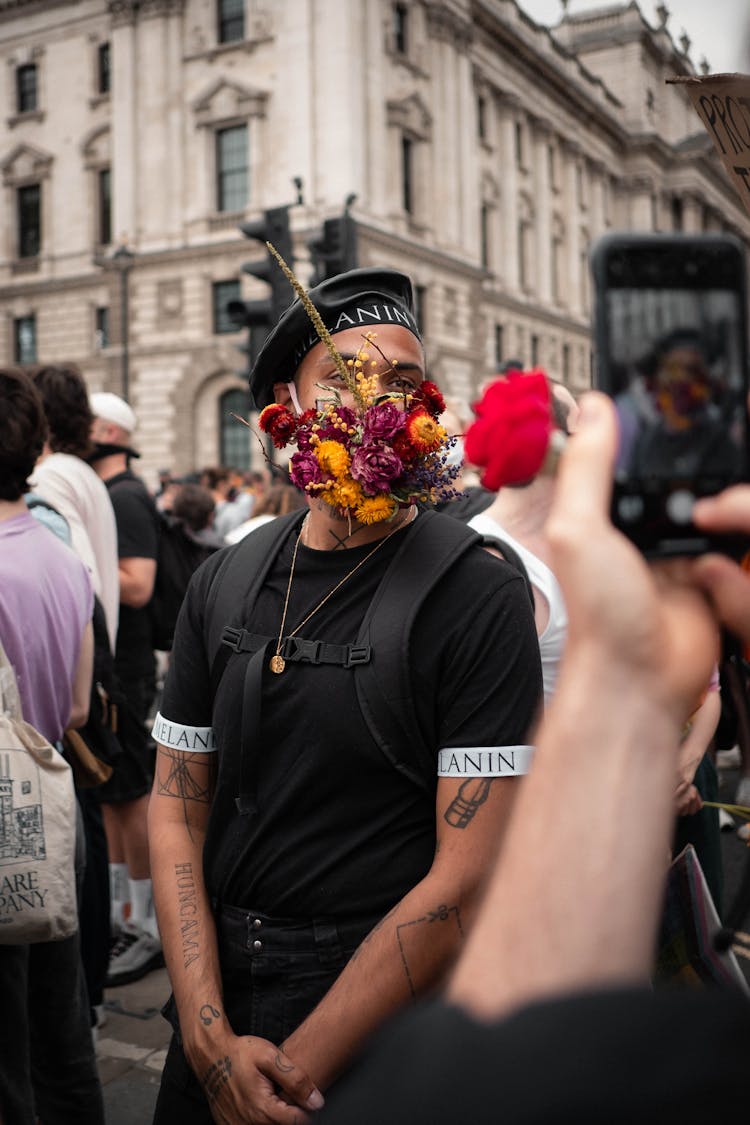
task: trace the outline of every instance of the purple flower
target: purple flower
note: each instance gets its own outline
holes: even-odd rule
[[[301,490],[305,490],[307,485],[319,483],[322,478],[321,470],[315,454],[311,451],[305,449],[294,454],[290,460],[290,478],[293,484]]]
[[[392,481],[402,473],[403,469],[402,461],[392,449],[387,446],[379,444],[364,444],[358,448],[352,457],[350,473],[352,477],[357,480],[370,492],[388,491]]]
[[[365,416],[364,433],[365,439],[386,440],[393,437],[403,426],[405,419],[405,412],[392,402],[387,402],[373,406],[368,409]]]

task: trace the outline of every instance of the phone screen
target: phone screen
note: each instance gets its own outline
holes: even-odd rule
[[[609,236],[594,263],[597,292],[597,366],[599,386],[613,398],[618,414],[620,439],[615,471],[613,518],[643,549],[656,554],[697,553],[716,545],[695,530],[690,516],[697,496],[712,494],[748,477],[747,372],[744,264],[736,242],[720,236]]]

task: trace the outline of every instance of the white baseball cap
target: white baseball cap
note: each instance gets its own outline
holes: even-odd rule
[[[94,416],[103,420],[117,425],[129,434],[132,434],[136,427],[137,423],[136,415],[132,409],[122,398],[111,392],[98,392],[90,395],[89,400],[91,410]]]

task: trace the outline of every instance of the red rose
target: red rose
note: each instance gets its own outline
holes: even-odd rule
[[[482,484],[494,492],[505,485],[526,482],[538,474],[544,462],[553,428],[548,381],[544,371],[538,370],[526,373],[511,370],[506,377],[491,384],[474,408],[476,419],[465,434],[465,451],[467,461],[484,469]]]
[[[428,380],[424,380],[416,387],[413,397],[414,404],[421,403],[436,418],[445,411],[446,407],[444,397],[434,382]]]
[[[279,449],[284,448],[294,435],[297,427],[297,419],[286,407],[280,404],[270,404],[264,408],[259,417],[259,427],[271,436],[274,446]]]

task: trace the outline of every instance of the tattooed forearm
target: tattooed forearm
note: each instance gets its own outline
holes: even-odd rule
[[[214,1062],[203,1075],[201,1080],[209,1103],[215,1101],[223,1086],[228,1083],[232,1072],[232,1062],[228,1055]]]
[[[378,932],[382,929],[388,920],[396,913],[398,906],[395,906],[379,921],[365,937],[360,944],[355,950],[350,959],[352,961],[356,960]]]
[[[488,798],[493,778],[470,778],[463,782],[459,789],[458,793],[445,812],[444,817],[445,821],[453,827],[463,829],[468,826],[476,814],[479,808]]]
[[[193,839],[188,816],[188,804],[209,804],[212,796],[215,768],[214,755],[207,761],[204,756],[181,752],[160,746],[157,762],[157,773],[158,795],[175,798],[182,801],[185,823],[189,836]]]
[[[414,966],[424,947],[425,939],[434,944],[434,934],[425,936],[425,927],[437,924],[449,926],[454,932],[452,939],[457,943],[463,939],[463,930],[458,906],[441,905],[421,917],[398,925],[396,932],[403,966],[412,999],[416,1000],[420,988],[415,978]]]
[[[196,889],[194,880],[192,863],[186,862],[175,865],[175,870],[178,899],[180,932],[184,965],[185,970],[198,959],[200,952],[198,940],[198,924],[197,917],[198,909]]]
[[[201,1007],[199,1014],[202,1023],[206,1026],[210,1026],[214,1020],[220,1018],[220,1011],[208,1003]]]

